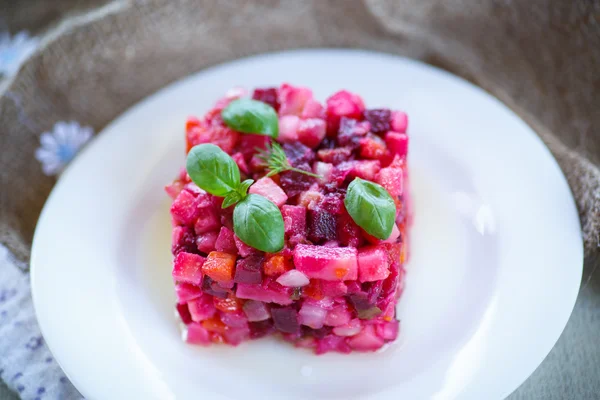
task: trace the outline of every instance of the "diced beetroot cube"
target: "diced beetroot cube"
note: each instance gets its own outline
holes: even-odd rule
[[[241,172],[246,173],[244,174],[249,174],[250,171],[248,166],[245,160],[244,156],[241,152],[237,152],[239,153],[236,153],[231,156],[232,158],[236,163]]]
[[[377,280],[379,281],[367,282],[362,285],[363,290],[366,290],[368,302],[372,304],[378,304],[382,290],[384,281],[382,280]]]
[[[213,207],[211,202],[209,200],[208,202],[204,201],[198,208],[198,212],[196,221],[194,225],[194,230],[198,236],[199,235],[211,231],[218,229],[220,227],[220,223],[218,215],[216,211]]]
[[[192,344],[205,345],[210,345],[211,343],[209,332],[204,328],[201,324],[192,322],[188,325],[184,331],[183,335],[186,342]]]
[[[222,334],[226,342],[231,345],[236,346],[246,340],[250,337],[250,330],[246,325],[246,327],[236,328],[232,328],[227,330]]]
[[[408,125],[408,118],[406,113],[399,111],[394,111],[393,113],[392,111],[391,124],[391,130],[401,133],[406,133],[406,132]]]
[[[290,307],[284,307],[282,308],[275,308],[271,309],[271,313],[274,323],[275,328],[280,331],[286,333],[297,333],[300,329],[300,324],[298,320],[298,312],[294,308]]]
[[[339,148],[327,149],[321,149],[317,151],[317,156],[321,161],[329,163],[336,165],[342,162],[347,161],[351,158],[352,153],[352,149],[348,147],[337,147]]]
[[[368,180],[372,181],[378,172],[380,171],[381,165],[379,160],[367,161],[369,160],[364,160],[358,162],[355,166],[353,173],[358,177]]]
[[[324,322],[326,325],[335,327],[345,325],[349,323],[352,317],[349,307],[344,303],[336,305],[328,312]]]
[[[234,237],[234,233],[229,229],[223,226],[220,231],[215,243],[215,249],[219,252],[226,252],[232,254],[237,254],[237,248]]]
[[[353,319],[345,324],[337,326],[333,329],[333,333],[339,336],[346,337],[354,336],[359,333],[362,329],[362,322],[358,319]]]
[[[194,285],[187,283],[180,283],[175,286],[175,288],[178,304],[182,304],[199,297],[203,294],[199,286]]]
[[[362,282],[378,281],[387,278],[390,273],[389,266],[388,254],[385,247],[380,245],[369,246],[359,249],[358,254],[358,268],[359,280]]]
[[[306,235],[306,210],[303,206],[283,205],[281,210],[284,222],[285,233],[290,236],[297,235]]]
[[[334,168],[331,176],[329,185],[333,188],[337,188],[342,186],[348,177],[353,168],[353,164],[350,162],[344,162]],[[350,179],[347,180],[350,181]]]
[[[322,198],[319,204],[319,208],[329,213],[334,215],[338,215],[342,214],[345,208],[343,202],[343,195],[340,193],[330,193]]]
[[[229,294],[230,294],[228,290],[219,285],[216,281],[212,280],[209,276],[205,275],[202,281],[202,285],[201,287],[203,292],[212,296],[223,299],[228,298]]]
[[[348,339],[348,345],[353,349],[363,351],[372,351],[376,350],[380,348],[384,345],[384,340],[378,336],[375,331],[375,327],[372,325],[365,325],[360,333]]]
[[[202,267],[202,271],[212,279],[218,282],[227,282],[233,279],[236,256],[228,253],[217,251],[213,251],[208,256]]]
[[[259,255],[254,255],[246,258],[242,258],[237,261],[235,274],[234,278],[234,282],[239,283],[253,284],[257,284],[262,283],[262,268],[264,261],[264,257]]]
[[[310,148],[299,142],[294,142],[292,143],[286,143],[282,146],[288,160],[292,166],[297,167],[301,164],[310,164],[314,161],[315,157],[314,152]]]
[[[396,339],[398,335],[399,331],[399,320],[392,320],[394,321],[389,321],[379,323],[375,325],[376,334],[383,339],[387,341],[391,341]]]
[[[292,143],[298,140],[298,129],[300,125],[300,118],[295,115],[283,115],[279,120],[279,132],[277,140],[282,143]]]
[[[204,123],[200,126],[191,128],[188,132],[188,137],[189,143],[193,146],[205,143],[210,143],[218,146],[225,152],[230,153],[234,148],[238,139],[239,134],[225,126],[214,124],[209,125]]]
[[[248,328],[248,320],[245,314],[240,310],[236,311],[228,312],[222,312],[220,315],[222,322],[226,325],[232,328]]]
[[[191,317],[193,321],[198,322],[211,318],[216,312],[216,308],[214,307],[213,300],[211,296],[207,294],[204,294],[200,297],[192,300],[188,302],[188,306]]]
[[[328,310],[323,307],[317,302],[305,300],[298,314],[300,324],[310,327],[314,329],[319,329],[323,327],[326,316],[327,316]]]
[[[238,254],[243,257],[246,257],[250,255],[254,254],[258,251],[257,250],[248,245],[241,241],[237,235],[234,235],[234,239]]]
[[[325,109],[322,104],[315,99],[311,98],[305,104],[301,116],[303,119],[310,118],[318,118],[325,119]]]
[[[192,318],[187,304],[185,303],[178,303],[176,306],[176,310],[182,323],[186,325],[192,322]]]
[[[301,121],[297,129],[297,137],[299,141],[309,147],[314,148],[318,146],[321,142],[325,136],[326,132],[326,124],[324,120],[316,118],[309,118]]]
[[[299,271],[303,272],[310,278],[315,278],[333,281],[356,280],[358,275],[357,258],[357,250],[354,248],[326,248],[319,246],[298,244],[294,251],[294,263]]]
[[[305,105],[313,96],[312,92],[310,89],[303,87],[295,87],[288,84],[282,84],[279,90],[279,102],[280,106],[279,111],[279,115],[301,115]]]
[[[197,249],[202,252],[207,254],[215,250],[215,244],[217,240],[219,233],[216,231],[209,232],[203,233],[197,236],[196,243]]]
[[[361,97],[344,90],[342,90],[329,97],[326,102],[327,126],[327,130],[330,135],[336,134],[339,128],[340,121],[341,117],[346,117],[354,119],[361,119],[365,107]]]
[[[408,150],[408,142],[409,140],[407,135],[403,133],[399,133],[392,131],[388,131],[385,136],[385,141],[388,148],[393,155],[399,155],[402,159],[406,158]]]
[[[274,108],[275,110],[279,110],[278,93],[278,88],[258,88],[254,90],[252,97],[253,99],[261,101],[268,104]]]
[[[263,267],[265,275],[276,277],[290,270],[294,267],[291,262],[283,255],[278,254],[269,258],[265,263]]]
[[[254,339],[264,337],[276,331],[273,325],[273,321],[271,319],[267,319],[262,321],[251,322],[249,323],[251,334],[250,332],[250,337]]]
[[[282,189],[271,178],[267,177],[263,177],[257,181],[250,187],[249,192],[250,193],[262,195],[274,203],[279,207],[283,205],[287,201],[288,197]]]
[[[196,285],[200,285],[202,281],[202,268],[206,259],[200,255],[183,252],[177,254],[175,260],[172,275],[175,281],[189,283]]]
[[[194,183],[193,182],[189,182],[184,185],[184,190],[186,190],[193,194],[195,196],[202,194],[203,194],[206,199],[208,195],[206,192],[200,188]]]
[[[172,237],[172,245],[171,250],[173,255],[177,255],[179,252],[183,251],[189,253],[197,253],[195,243],[195,236],[193,231],[189,227],[183,226],[177,226],[173,228]]]
[[[392,198],[396,198],[403,194],[403,173],[402,169],[398,168],[390,167],[382,168],[375,177],[375,182],[384,187],[390,194]]]
[[[366,121],[368,121],[371,125],[371,132],[378,134],[383,134],[389,130],[390,130],[391,114],[390,109],[370,109],[364,111],[363,115]]]
[[[348,177],[352,179],[356,177],[367,180],[373,180],[376,175],[380,170],[380,160],[361,160],[359,161],[352,161],[344,162],[340,164],[336,167],[338,171],[341,171],[347,169],[349,170]]]
[[[243,310],[247,317],[250,322],[262,321],[270,318],[270,313],[265,303],[259,301],[249,300],[243,304]]]
[[[308,210],[307,215],[307,236],[311,241],[316,242],[327,240],[337,240],[337,218],[334,214],[330,213],[319,207],[314,210]]]
[[[238,151],[244,155],[246,162],[250,162],[252,158],[256,153],[256,149],[265,149],[270,142],[270,137],[265,135],[249,134],[242,134],[239,139],[237,147]]]
[[[184,183],[178,180],[173,181],[170,185],[165,186],[164,191],[168,194],[171,199],[175,199],[183,189],[184,185]]]
[[[373,159],[379,159],[385,156],[387,148],[385,143],[380,137],[373,135],[368,135],[361,139],[359,143],[360,147],[360,156],[364,158]]]
[[[200,210],[197,206],[197,199],[190,191],[182,190],[172,204],[170,210],[172,216],[179,224],[186,225],[193,225],[198,217]]]
[[[352,282],[346,282],[348,294],[353,294],[360,293],[362,289],[361,290],[361,285],[357,282],[356,281],[352,281]]]
[[[281,290],[276,290],[271,286],[264,287],[264,285],[256,284],[243,284],[241,283],[237,285],[236,294],[238,298],[260,301],[267,303],[276,303],[282,305],[288,305],[293,303],[291,297],[292,289],[286,288],[288,292]],[[281,288],[284,288],[280,285]]]
[[[352,349],[346,342],[346,338],[332,334],[330,334],[319,340],[317,342],[316,354],[322,354],[333,351],[343,353],[350,353]]]
[[[329,182],[330,179],[333,171],[333,164],[318,161],[313,164],[313,173],[314,173],[321,176],[319,180],[320,183],[325,183]]]
[[[323,295],[329,297],[334,298],[345,295],[347,292],[347,287],[344,282],[338,281],[321,281],[321,287]]]
[[[289,197],[293,197],[305,191],[311,187],[316,180],[316,178],[307,175],[299,172],[293,171],[285,171],[280,174],[280,184],[284,191]],[[310,172],[311,172],[310,164],[305,163],[297,164],[296,168]]]
[[[362,236],[362,230],[352,219],[346,211],[339,216],[338,227],[338,239],[343,246],[348,246],[357,248],[361,245],[363,241]]]
[[[359,144],[360,139],[366,135],[370,131],[371,127],[370,123],[366,121],[362,121],[360,122],[356,120],[344,117],[342,117],[340,121],[340,127],[338,133],[337,139],[340,146],[355,146]]]

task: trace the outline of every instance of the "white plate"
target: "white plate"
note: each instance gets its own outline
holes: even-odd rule
[[[259,56],[212,68],[172,85],[138,104],[107,127],[64,173],[47,202],[37,227],[32,254],[32,287],[39,323],[48,345],[75,386],[89,399],[284,399],[359,398],[380,399],[499,399],[508,395],[534,371],[558,339],[574,306],[582,273],[582,244],[577,213],[569,188],[554,159],[531,129],[499,101],[459,78],[419,62],[371,52],[338,50],[310,50]],[[223,346],[204,348],[182,344],[173,315],[174,294],[171,276],[169,201],[161,188],[175,176],[184,160],[183,124],[187,115],[201,115],[229,88],[236,85],[252,88],[285,81],[310,86],[320,100],[342,87],[361,94],[369,107],[384,106],[409,112],[411,178],[416,212],[406,290],[398,309],[402,324],[399,341],[378,354],[316,355],[271,339],[255,341],[235,348]]]

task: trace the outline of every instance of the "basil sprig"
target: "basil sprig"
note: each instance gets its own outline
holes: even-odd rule
[[[193,147],[188,154],[186,162],[186,169],[192,180],[195,184],[207,192],[216,196],[223,197],[232,192],[240,185],[240,173],[239,168],[234,160],[217,146],[212,144],[204,144]]]
[[[250,179],[240,182],[240,171],[234,160],[217,146],[210,144],[201,144],[192,148],[187,156],[186,166],[187,172],[194,183],[207,192],[220,197],[225,197],[221,208],[225,208],[235,205],[233,217],[234,232],[242,242],[259,250],[272,253],[282,250],[284,243],[284,224],[280,210],[274,203],[262,196],[246,193],[254,181]]]
[[[279,209],[274,203],[262,196],[255,194],[249,194],[244,200],[236,205],[233,215],[233,220],[235,233],[248,245],[263,251],[272,252],[281,250],[284,245],[284,224],[282,215]]]
[[[273,107],[261,101],[244,98],[232,101],[227,107],[222,110],[221,116],[225,124],[233,130],[244,133],[265,135],[276,139],[278,135],[278,118],[277,113]]]
[[[354,221],[369,234],[379,239],[385,240],[390,236],[395,222],[396,207],[392,198],[386,189],[375,183],[358,178],[355,178],[348,187],[344,203],[347,210]]]

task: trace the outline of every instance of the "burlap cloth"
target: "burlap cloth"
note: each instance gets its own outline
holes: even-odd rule
[[[17,75],[0,90],[0,242],[9,247],[16,259],[27,265],[33,232],[41,209],[55,181],[44,175],[33,157],[41,132],[50,129],[57,120],[76,120],[94,127],[96,132],[136,102],[172,81],[212,65],[254,54],[293,48],[324,47],[362,48],[411,56],[445,68],[478,84],[506,103],[536,130],[557,159],[568,180],[579,209],[586,255],[584,278],[578,304],[564,335],[543,366],[558,360],[554,366],[540,368],[515,397],[556,398],[556,390],[547,381],[559,380],[563,391],[573,398],[599,398],[600,352],[594,330],[600,329],[599,304],[600,279],[593,272],[600,259],[600,134],[600,100],[600,0],[336,0],[190,1],[151,0],[147,1],[115,1],[64,21],[45,36],[41,48],[25,63]],[[591,386],[582,385],[579,370],[596,372],[586,378],[597,381]],[[564,358],[580,357],[580,364],[565,364]]]

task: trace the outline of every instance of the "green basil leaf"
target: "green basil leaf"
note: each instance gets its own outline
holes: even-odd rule
[[[249,99],[239,99],[231,102],[221,113],[222,118],[225,124],[233,130],[245,133],[266,135],[275,138],[278,136],[278,119],[277,112],[269,105],[261,101]]]
[[[186,164],[187,172],[192,180],[197,186],[211,194],[222,197],[235,190],[239,184],[240,178],[240,173],[239,168],[233,159],[226,153],[217,146],[212,144],[200,144],[192,148],[188,154]]]
[[[225,209],[235,204],[241,200],[242,200],[242,196],[238,192],[234,191],[232,191],[225,197],[223,202],[222,205],[222,209]]]
[[[237,191],[241,196],[241,198],[245,198],[249,188],[254,182],[255,181],[251,179],[247,179],[240,183],[237,189]]]
[[[379,239],[385,240],[390,236],[395,222],[396,207],[392,198],[385,188],[375,183],[358,178],[356,178],[349,184],[344,202],[346,209],[354,221],[369,234]]]
[[[278,252],[283,248],[284,242],[284,224],[282,215],[278,207],[272,202],[261,195],[253,194],[248,194],[245,199],[237,204],[234,210],[233,217],[234,232],[239,238],[244,243],[259,250],[271,253]]]

